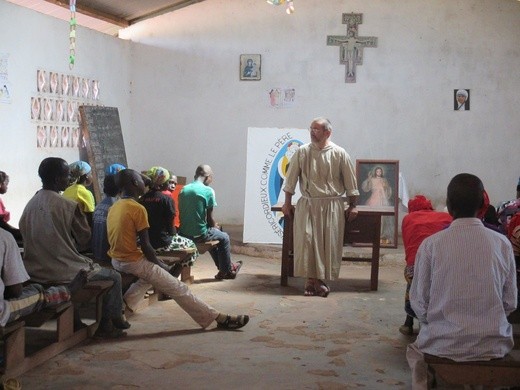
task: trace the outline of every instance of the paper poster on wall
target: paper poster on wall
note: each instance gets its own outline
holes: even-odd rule
[[[295,88],[289,87],[275,87],[270,90],[268,94],[269,106],[273,108],[289,108],[294,106],[295,102],[296,95]]]
[[[283,235],[283,216],[281,212],[276,213],[271,211],[271,207],[277,203],[283,202],[285,195],[282,189],[291,157],[300,145],[310,142],[309,132],[305,129],[283,128],[248,128],[247,147],[246,182],[243,241],[247,243],[281,243]],[[298,187],[296,193],[293,197],[294,203],[301,195]]]
[[[11,103],[12,99],[11,94],[11,86],[9,82],[8,73],[8,60],[9,54],[5,53],[0,53],[0,103]]]

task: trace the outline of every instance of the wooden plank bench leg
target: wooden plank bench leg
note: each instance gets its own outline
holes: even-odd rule
[[[74,333],[74,307],[71,305],[61,313],[57,319],[57,339],[59,343],[71,337]]]
[[[55,306],[47,307],[42,310],[23,317],[18,321],[3,328],[1,333],[4,340],[4,365],[3,370],[4,376],[17,376],[37,366],[86,339],[88,335],[87,329],[82,329],[74,333],[73,323],[74,321],[74,306],[69,301]],[[56,337],[54,341],[29,353],[25,353],[31,345],[26,345],[27,339],[26,332],[35,330],[30,328],[36,328],[40,327],[48,321],[56,318]]]
[[[191,267],[183,267],[181,273],[181,281],[186,284],[191,284],[194,282],[194,278],[191,274]]]
[[[8,372],[22,363],[25,357],[25,325],[23,321],[21,321],[7,325],[3,330],[3,334],[2,334],[4,342],[3,352],[4,356],[4,362],[3,369],[4,373]]]
[[[95,300],[96,308],[96,318],[94,323],[88,326],[90,336],[92,336],[100,322],[102,315],[103,297],[109,290],[113,286],[113,282],[110,280],[97,280],[95,281],[89,281],[83,288],[83,289],[76,293],[74,299],[74,303],[85,303],[90,301]]]

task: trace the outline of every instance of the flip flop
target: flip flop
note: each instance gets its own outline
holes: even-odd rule
[[[222,329],[235,330],[240,328],[246,325],[249,321],[249,316],[247,315],[241,315],[233,316],[227,315],[225,320],[222,322],[217,322],[217,327]]]
[[[232,267],[232,271],[236,273],[234,274],[238,274],[243,264],[243,261],[240,260],[235,263],[234,263]]]

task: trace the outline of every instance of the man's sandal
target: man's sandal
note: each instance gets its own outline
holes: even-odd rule
[[[221,322],[217,321],[217,327],[223,329],[233,330],[241,328],[246,325],[249,321],[249,316],[247,315],[237,315],[235,316],[227,315],[224,321]]]
[[[329,294],[330,293],[330,289],[323,281],[319,280],[318,281],[319,286],[317,286],[316,293],[318,296],[326,298]]]

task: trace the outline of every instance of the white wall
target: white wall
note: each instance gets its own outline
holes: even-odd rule
[[[307,128],[311,119],[321,114],[330,118],[335,128],[334,141],[346,148],[354,159],[398,159],[412,195],[421,191],[441,206],[448,181],[456,172],[468,171],[481,176],[494,203],[513,197],[520,170],[519,142],[520,104],[520,79],[518,75],[520,55],[520,2],[513,0],[327,0],[295,0],[296,13],[288,16],[282,7],[270,6],[262,0],[208,0],[127,28],[121,35],[135,44],[78,27],[77,62],[73,72],[81,76],[100,79],[102,104],[119,108],[129,164],[139,170],[159,163],[191,179],[197,165],[204,162],[213,165],[218,202],[217,218],[224,223],[243,223],[247,127],[288,127]],[[0,168],[11,175],[10,191],[3,198],[16,223],[28,199],[41,186],[36,169],[43,158],[54,154],[71,161],[78,157],[77,150],[37,150],[33,126],[29,118],[30,98],[35,92],[36,68],[68,73],[68,23],[14,5],[0,0],[0,53],[9,53],[9,76],[12,87],[13,103],[0,105],[0,124],[2,132],[2,156]],[[378,47],[364,50],[364,64],[358,67],[356,84],[344,84],[344,66],[339,65],[339,47],[326,46],[326,35],[343,35],[346,31],[341,22],[341,13],[363,13],[364,21],[359,30],[360,36],[378,36]],[[258,81],[239,81],[239,54],[262,54],[262,79]],[[291,109],[271,109],[266,98],[271,87],[288,86],[296,88],[297,104]],[[454,88],[471,88],[471,112],[453,112],[452,101]]]
[[[71,148],[37,148],[35,124],[30,120],[30,110],[31,96],[36,96],[36,70],[41,69],[100,80],[100,101],[105,106],[118,106],[125,138],[130,139],[129,102],[129,42],[79,27],[77,31],[77,55],[76,64],[73,70],[69,70],[69,26],[68,22],[59,20],[12,4],[4,1],[0,1],[0,52],[9,54],[8,74],[11,85],[12,104],[0,104],[1,157],[0,162],[0,170],[5,171],[10,177],[9,191],[2,198],[12,216],[12,224],[16,226],[26,203],[41,186],[37,171],[40,161],[47,157],[54,156],[61,157],[70,162],[75,161],[79,158],[79,150]]]
[[[197,164],[204,162],[213,166],[216,175],[214,184],[219,202],[218,219],[228,223],[242,223],[244,198],[247,127],[290,127],[307,128],[312,118],[321,114],[329,117],[335,128],[334,141],[346,148],[354,159],[398,159],[412,195],[420,192],[428,195],[442,208],[447,183],[454,174],[465,171],[481,177],[494,203],[513,197],[520,170],[519,142],[520,104],[520,79],[518,75],[520,56],[520,2],[513,0],[411,0],[399,1],[377,0],[295,0],[296,13],[288,17],[283,8],[271,6],[260,0],[208,0],[127,28],[120,36],[144,44],[132,46],[132,132],[141,151],[132,150],[132,159],[146,168],[154,164],[162,164],[191,179]],[[339,47],[326,46],[326,35],[345,35],[346,29],[341,23],[341,14],[350,12],[363,13],[360,36],[378,36],[378,47],[364,50],[364,64],[358,67],[356,84],[344,84],[344,66],[339,65]],[[239,54],[257,53],[262,55],[262,81],[238,81]],[[267,104],[267,92],[278,85],[296,87],[297,105],[290,109],[271,109]],[[452,109],[454,88],[471,88],[471,112],[456,112]]]

